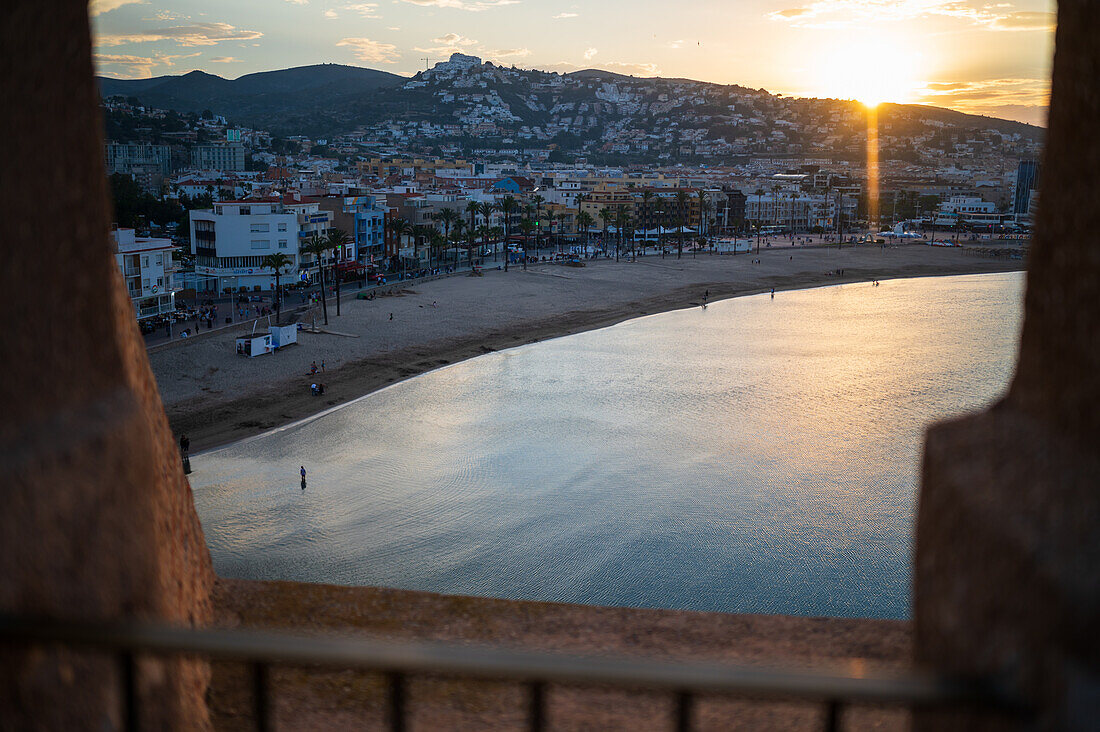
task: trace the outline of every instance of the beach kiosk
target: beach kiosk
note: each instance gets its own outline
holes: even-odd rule
[[[272,347],[278,349],[297,343],[298,325],[289,325],[285,326],[270,326],[268,335],[270,335]]]
[[[274,348],[272,344],[272,336],[269,332],[268,334],[254,334],[236,339],[236,354],[252,358],[260,355],[269,354],[274,352]]]

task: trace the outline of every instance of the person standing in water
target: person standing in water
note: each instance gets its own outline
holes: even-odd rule
[[[306,471],[304,465],[300,467],[301,485],[301,489],[304,491],[306,488]]]

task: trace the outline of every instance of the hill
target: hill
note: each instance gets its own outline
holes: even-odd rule
[[[681,159],[768,155],[861,157],[867,110],[852,100],[792,98],[739,86],[680,79],[634,77],[592,68],[565,74],[483,63],[477,57],[458,55],[410,78],[370,69],[329,64],[251,74],[232,80],[201,72],[142,80],[100,79],[102,94],[133,96],[148,106],[185,112],[209,109],[235,123],[267,129],[277,135],[333,136],[356,131],[379,143],[472,150],[553,149],[608,158]],[[1041,141],[1044,129],[1021,123],[926,106],[887,104],[879,109],[887,153],[913,157],[915,143],[931,139],[944,150],[963,143],[983,152],[997,150],[1002,136],[1027,142]]]

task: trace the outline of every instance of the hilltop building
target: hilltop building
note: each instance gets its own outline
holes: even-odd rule
[[[191,155],[191,167],[201,170],[230,171],[245,171],[245,148],[239,144],[220,144],[218,145],[197,145],[192,148]]]

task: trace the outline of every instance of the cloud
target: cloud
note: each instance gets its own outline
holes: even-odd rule
[[[767,14],[768,18],[803,28],[835,28],[850,27],[872,22],[909,21],[919,18],[938,17],[956,18],[993,31],[1053,30],[1056,18],[1053,13],[1013,11],[1010,3],[987,4],[980,7],[968,4],[965,0],[816,0],[807,5],[774,11]]]
[[[433,38],[431,42],[436,45],[429,47],[415,47],[414,50],[420,52],[438,55],[449,55],[456,52],[466,53],[474,50],[479,42],[477,41],[452,32],[436,38]]]
[[[496,62],[525,57],[529,56],[531,53],[530,49],[525,48],[499,49],[480,51],[480,55],[488,60]]]
[[[333,9],[327,9],[323,12],[323,16],[328,19],[337,19],[338,15]]]
[[[598,49],[591,47],[586,50],[583,54],[583,58],[587,61],[592,59],[596,55],[598,54]]]
[[[646,77],[659,76],[660,70],[654,63],[634,63],[612,62],[605,62],[603,65],[607,70],[622,74]]]
[[[286,2],[293,4],[300,5],[307,5],[309,0],[286,0]]]
[[[362,61],[382,63],[395,63],[400,55],[395,45],[375,41],[367,38],[344,38],[335,44],[339,47],[349,47],[353,49],[353,53],[356,58]]]
[[[196,23],[191,25],[170,27],[129,34],[107,34],[98,36],[95,42],[97,47],[111,47],[125,44],[161,41],[173,41],[184,47],[216,45],[221,42],[254,40],[263,36],[262,32],[240,29],[225,23]]]
[[[144,4],[147,0],[91,0],[88,4],[88,14],[93,17],[110,12],[122,6],[130,4]]]
[[[218,57],[214,57],[210,59],[210,63],[238,63],[242,61],[241,59],[235,57],[229,56],[220,56]]]
[[[399,0],[402,2],[422,7],[429,7],[445,9],[453,9],[474,12],[479,12],[489,9],[511,5],[518,4],[520,0]]]
[[[1034,124],[1045,124],[1050,97],[1050,81],[1045,79],[1011,78],[1000,78],[974,81],[947,81],[927,82],[917,95],[921,103],[950,108],[969,113],[996,116],[1005,116]]]
[[[567,12],[563,12],[556,15],[552,16],[553,19],[566,19],[579,17],[577,13]]]
[[[678,49],[682,48],[684,42],[681,38],[681,40],[676,40],[669,43],[668,46],[671,49]]]
[[[153,68],[159,66],[174,66],[177,60],[198,57],[202,52],[176,55],[155,54],[148,56],[142,56],[122,54],[93,54],[93,60],[99,70],[110,70],[124,78],[147,78],[151,76]]]
[[[382,17],[377,14],[378,3],[351,3],[341,6],[346,10],[356,13],[365,18],[377,18]]]

